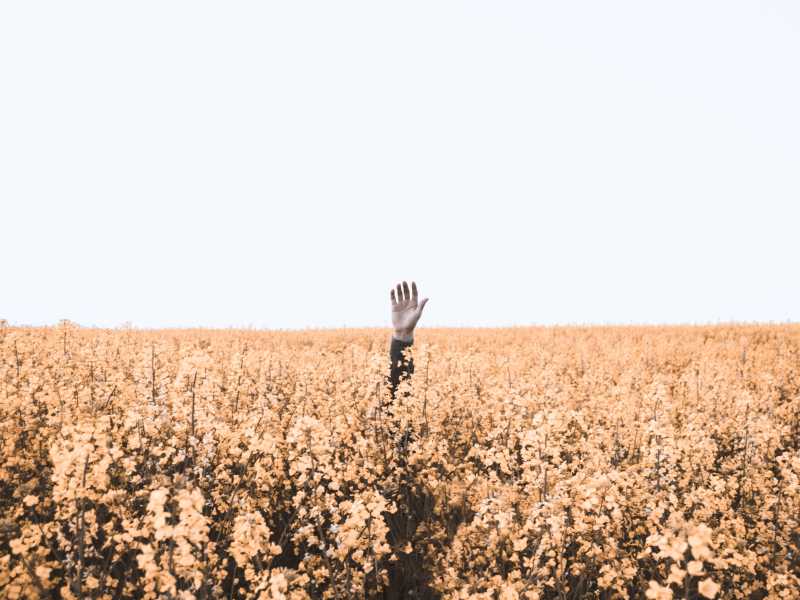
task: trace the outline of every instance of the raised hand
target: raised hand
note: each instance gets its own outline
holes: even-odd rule
[[[406,342],[412,342],[414,329],[421,316],[423,309],[428,301],[428,297],[418,302],[418,292],[415,282],[412,282],[410,291],[407,281],[401,284],[397,284],[396,288],[391,290],[392,322],[394,329],[394,337],[399,340]]]

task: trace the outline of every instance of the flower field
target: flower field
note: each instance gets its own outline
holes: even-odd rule
[[[54,328],[0,328],[0,598],[498,598],[799,598],[800,582],[800,326],[585,327],[418,331],[414,347],[415,375],[401,384],[393,403],[386,389],[389,334],[384,330],[281,332],[185,330],[82,329],[65,322]]]

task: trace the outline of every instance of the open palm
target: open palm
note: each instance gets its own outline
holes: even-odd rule
[[[391,290],[392,322],[395,332],[395,337],[404,341],[411,341],[413,338],[413,331],[420,318],[428,299],[426,298],[419,301],[416,283],[412,282],[410,291],[407,282],[404,281]]]

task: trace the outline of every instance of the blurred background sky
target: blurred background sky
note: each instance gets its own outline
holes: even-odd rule
[[[557,2],[306,2],[8,2],[0,5],[0,317],[17,324],[53,324],[64,317],[84,325],[184,326],[289,328],[388,325],[390,286],[399,279],[416,279],[422,295],[431,298],[421,325],[473,326],[569,323],[650,323],[797,320],[800,303],[800,4],[791,1]]]

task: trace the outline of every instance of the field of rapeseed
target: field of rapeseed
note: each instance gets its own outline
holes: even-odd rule
[[[81,329],[65,322],[54,328],[0,328],[0,597],[7,598],[498,598],[798,598],[800,586],[800,327],[794,325],[681,327],[524,328],[499,330],[421,330],[413,349],[416,371],[391,400],[386,389],[388,333],[377,330],[290,332],[180,330],[158,331]]]

